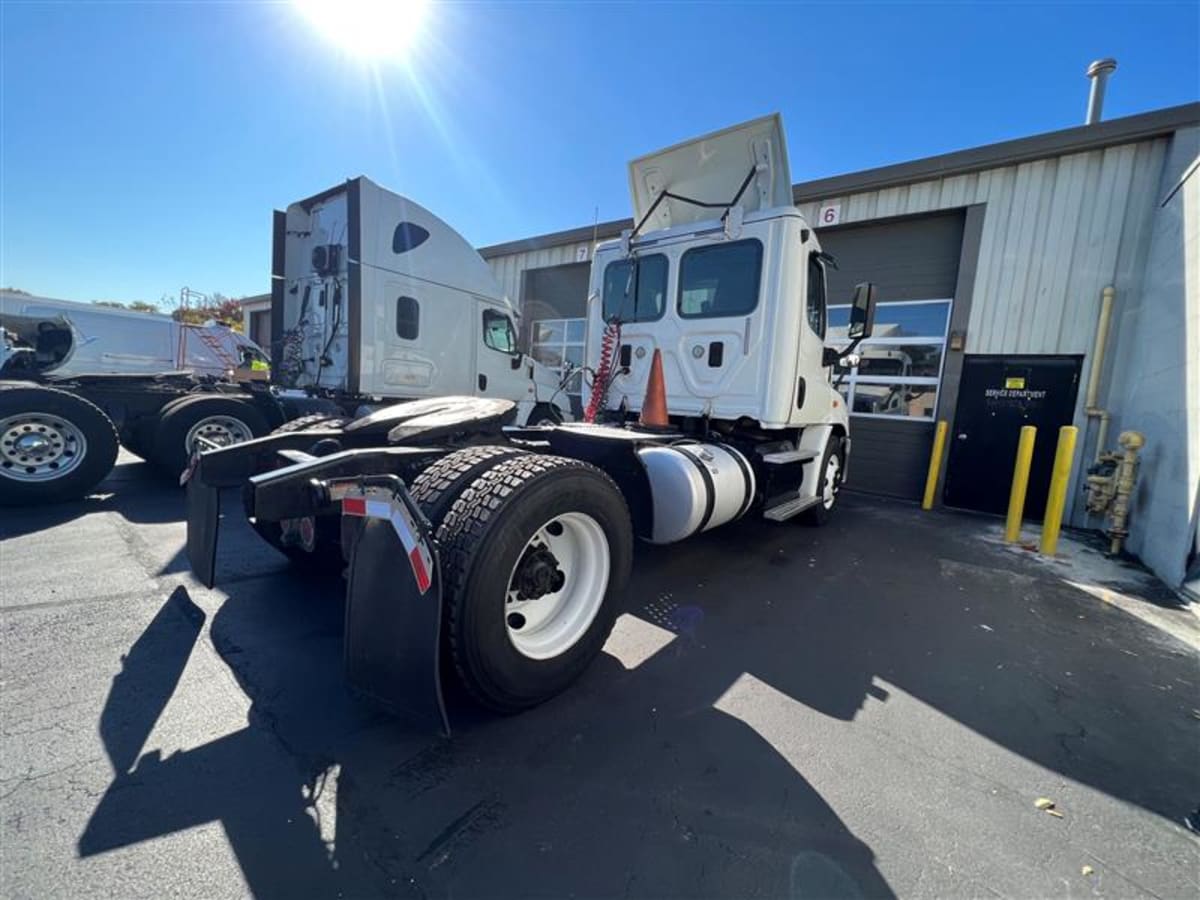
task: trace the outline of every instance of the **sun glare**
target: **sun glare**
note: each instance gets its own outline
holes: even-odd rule
[[[382,60],[401,57],[411,47],[421,31],[428,9],[428,0],[293,0],[296,7],[323,38],[330,41],[352,56],[368,60]]]

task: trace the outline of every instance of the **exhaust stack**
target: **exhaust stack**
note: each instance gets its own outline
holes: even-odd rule
[[[1101,121],[1107,80],[1117,67],[1117,60],[1110,58],[1104,58],[1092,62],[1088,68],[1086,73],[1091,83],[1085,124],[1091,125]]]

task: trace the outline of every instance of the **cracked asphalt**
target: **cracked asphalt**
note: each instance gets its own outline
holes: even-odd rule
[[[1195,616],[1152,590],[1157,628],[1131,613],[1136,572],[1103,586],[1125,598],[1111,604],[993,542],[994,521],[850,496],[827,529],[744,522],[670,548],[640,547],[626,612],[598,664],[567,694],[522,717],[483,716],[452,692],[449,741],[387,716],[346,691],[341,677],[342,583],[299,575],[230,514],[214,591],[191,579],[183,555],[183,497],[127,455],[96,497],[76,504],[0,513],[0,897],[623,897],[1039,896],[1194,897],[1200,894],[1200,841],[1181,822],[1200,802],[1200,663]],[[1034,807],[1039,796],[1053,800],[1057,816]]]

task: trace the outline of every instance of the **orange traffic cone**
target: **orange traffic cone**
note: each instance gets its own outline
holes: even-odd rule
[[[654,428],[664,428],[669,427],[669,423],[666,400],[665,383],[663,372],[661,353],[660,349],[655,349],[652,360],[646,391],[639,418],[639,425]]]

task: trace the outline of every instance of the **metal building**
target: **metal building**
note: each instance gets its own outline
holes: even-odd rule
[[[1023,420],[1040,426],[1028,504],[1032,517],[1040,517],[1059,424],[1076,424],[1082,433],[1067,510],[1070,524],[1099,528],[1085,510],[1080,480],[1095,454],[1099,418],[1085,415],[1084,392],[1097,352],[1095,340],[1103,288],[1115,287],[1115,314],[1103,354],[1097,403],[1111,415],[1108,445],[1123,428],[1147,435],[1128,546],[1171,585],[1183,584],[1197,557],[1200,468],[1200,173],[1200,104],[1191,104],[796,185],[793,198],[839,265],[828,286],[831,305],[848,299],[855,282],[873,280],[881,288],[875,338],[862,347],[862,363],[842,384],[854,421],[854,453],[848,484],[855,489],[912,500],[921,494],[937,419],[950,421],[949,451],[937,497],[952,506],[995,512],[1005,505],[1017,429]],[[620,220],[483,248],[481,252],[523,312],[523,336],[532,354],[552,365],[582,361],[589,264],[595,241],[615,238],[633,222]]]

